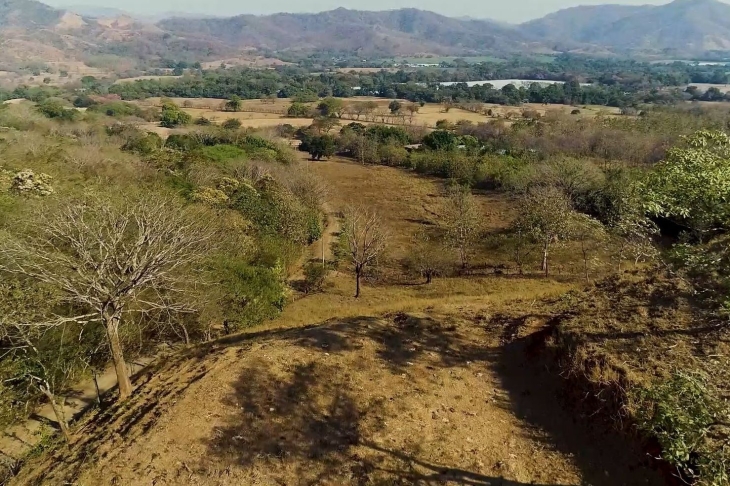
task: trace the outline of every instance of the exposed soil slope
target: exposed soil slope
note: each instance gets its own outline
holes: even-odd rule
[[[71,452],[63,449],[25,469],[13,484],[150,484],[165,485],[382,484],[545,485],[612,485],[660,484],[654,474],[636,461],[639,456],[605,435],[594,436],[563,410],[557,397],[559,386],[541,366],[528,361],[525,346],[503,346],[503,329],[487,326],[488,315],[474,314],[467,316],[396,314],[381,319],[361,318],[334,321],[318,327],[234,338],[182,354],[149,371],[137,394],[126,404],[87,419]]]

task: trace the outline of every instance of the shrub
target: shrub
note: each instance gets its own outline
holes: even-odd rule
[[[77,119],[80,114],[79,110],[66,108],[61,100],[50,98],[38,104],[37,108],[39,112],[48,118],[57,119],[67,121],[73,121]]]
[[[662,450],[662,457],[677,468],[685,478],[704,486],[717,486],[726,485],[730,479],[730,451],[713,441],[711,437],[712,429],[728,421],[730,414],[725,404],[718,398],[718,394],[710,382],[704,375],[678,371],[668,380],[638,392],[637,417],[639,428],[658,440]]]
[[[225,317],[233,330],[249,327],[278,316],[283,309],[286,299],[286,291],[280,266],[269,267],[265,265],[261,266],[238,260],[223,257],[216,263],[216,271],[221,277],[221,284],[224,294],[220,302],[221,308],[225,309]]]
[[[304,268],[304,272],[305,278],[303,286],[303,291],[306,293],[312,293],[321,291],[328,275],[329,271],[328,267],[320,262],[309,262]]]
[[[234,159],[246,158],[246,151],[234,145],[213,145],[215,146],[203,147],[201,150],[202,155],[214,162],[223,162]]]
[[[200,126],[210,126],[212,123],[210,119],[201,116],[194,121],[194,124]]]
[[[222,127],[227,130],[237,130],[241,128],[242,124],[240,120],[234,118],[230,118],[223,122]]]
[[[312,110],[306,105],[302,103],[298,102],[294,102],[287,111],[287,116],[291,118],[309,118],[312,114]]]
[[[150,132],[148,133],[141,133],[130,137],[122,147],[122,150],[133,152],[143,155],[148,155],[160,149],[163,145],[163,141],[159,135]]]
[[[163,103],[160,126],[168,128],[174,128],[178,126],[190,124],[192,121],[191,115],[181,110],[178,106],[171,102]]]

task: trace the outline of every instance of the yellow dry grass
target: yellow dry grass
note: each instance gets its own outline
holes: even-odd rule
[[[413,117],[405,113],[399,117],[392,117],[388,106],[391,100],[372,97],[355,97],[343,99],[346,103],[372,101],[378,105],[374,115],[358,118],[352,115],[346,115],[340,120],[341,126],[355,121],[364,124],[383,124],[422,127],[434,129],[439,121],[444,120],[452,124],[462,121],[467,121],[475,124],[497,119],[520,119],[525,111],[537,112],[542,116],[553,114],[569,114],[577,107],[564,105],[525,104],[519,107],[483,104],[483,112],[492,109],[492,116],[455,107],[448,110],[442,104],[425,104]],[[311,125],[312,120],[304,118],[287,118],[285,115],[293,100],[286,98],[280,98],[269,100],[243,100],[240,112],[224,112],[225,100],[210,98],[172,98],[173,101],[194,117],[206,117],[217,123],[233,118],[240,119],[245,126],[255,128],[289,124],[298,127]],[[582,106],[577,108],[581,111],[579,117],[593,117],[599,115],[618,115],[618,109],[600,106]],[[136,102],[144,106],[160,106],[161,98],[155,97]],[[405,104],[409,104],[408,100],[398,100]],[[313,108],[317,103],[308,103]]]
[[[465,309],[489,306],[513,299],[534,299],[561,294],[574,286],[569,280],[559,281],[540,278],[525,278],[476,275],[437,279],[430,285],[422,285],[418,278],[405,276],[402,263],[413,251],[413,235],[421,229],[435,230],[443,223],[442,208],[445,200],[445,180],[422,176],[399,169],[381,166],[365,166],[339,157],[328,161],[304,163],[329,187],[328,206],[333,213],[342,212],[352,206],[368,208],[378,213],[389,236],[388,250],[381,263],[381,272],[384,278],[377,282],[366,282],[362,297],[354,299],[354,279],[346,262],[342,262],[338,271],[331,273],[324,292],[296,299],[287,307],[279,318],[264,327],[271,328],[305,325],[337,317],[376,316],[391,312],[415,312],[422,311],[457,312]],[[491,192],[476,195],[485,230],[489,232],[497,232],[507,228],[513,217],[512,202],[507,195]],[[491,254],[480,248],[477,260],[494,262],[509,257]],[[457,254],[444,250],[449,258],[457,265]],[[314,259],[321,253],[321,246],[309,255]]]
[[[114,84],[118,84],[131,83],[136,81],[151,80],[172,80],[181,78],[183,76],[163,75],[152,75],[148,76],[140,76],[128,78],[124,78],[116,80]]]

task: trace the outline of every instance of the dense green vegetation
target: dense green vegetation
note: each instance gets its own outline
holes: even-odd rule
[[[728,98],[717,89],[684,92],[677,87],[690,83],[727,83],[728,76],[722,66],[696,66],[685,63],[655,64],[616,60],[593,60],[572,56],[559,56],[547,64],[518,60],[498,63],[460,64],[458,68],[406,70],[395,72],[382,71],[377,73],[325,73],[314,76],[305,68],[285,67],[270,71],[252,70],[223,70],[209,71],[175,80],[148,80],[111,86],[109,92],[121,95],[125,99],[136,99],[154,96],[232,98],[255,99],[270,96],[298,98],[311,102],[311,97],[349,97],[355,94],[429,102],[456,101],[475,101],[501,104],[542,103],[591,104],[625,107],[645,103],[671,103],[680,100],[699,99],[709,101],[721,101]],[[464,84],[440,86],[441,82],[461,82],[490,80],[511,79],[564,81],[566,84],[513,86],[496,89],[487,85],[470,87]],[[301,109],[293,109],[292,115],[301,113]]]

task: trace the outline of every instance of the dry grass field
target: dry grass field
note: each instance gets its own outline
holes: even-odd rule
[[[151,80],[169,80],[178,79],[183,76],[166,75],[162,75],[158,76],[151,75],[149,76],[140,76],[128,78],[124,78],[116,80],[114,84],[118,84],[131,83],[136,81]]]
[[[375,114],[369,117],[343,116],[340,122],[344,125],[354,121],[365,124],[389,124],[422,127],[434,129],[439,121],[444,120],[453,124],[462,121],[466,121],[477,124],[497,119],[513,120],[521,118],[524,111],[536,112],[543,116],[549,116],[554,113],[569,114],[577,107],[564,105],[525,104],[519,107],[483,104],[483,111],[492,109],[492,116],[454,107],[448,110],[441,104],[426,104],[414,116],[406,115],[399,117],[391,117],[388,105],[393,100],[371,97],[356,97],[343,100],[347,102],[374,101],[378,106]],[[270,127],[282,124],[290,124],[296,127],[311,125],[311,119],[299,118],[287,118],[285,114],[291,104],[291,99],[283,98],[268,100],[243,100],[240,112],[223,112],[225,100],[210,98],[172,98],[173,101],[194,117],[205,117],[216,123],[221,123],[230,118],[240,119],[245,127],[257,128]],[[619,113],[618,109],[600,106],[580,106],[580,117],[593,117],[598,115],[613,116]],[[143,106],[160,106],[162,98],[150,98],[135,102]],[[406,100],[398,100],[405,104],[411,103]],[[309,103],[313,108],[317,103]]]

